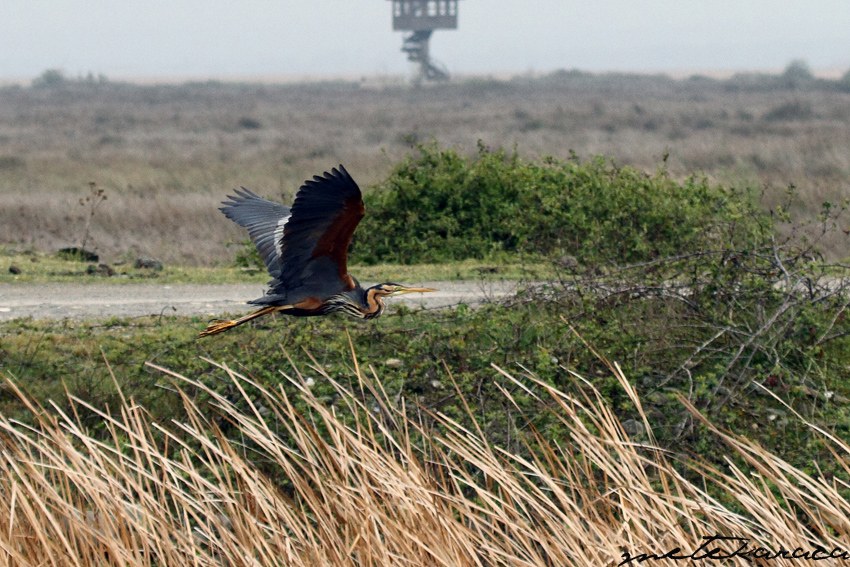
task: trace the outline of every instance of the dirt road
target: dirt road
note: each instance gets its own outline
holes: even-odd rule
[[[236,284],[214,285],[189,284],[181,285],[138,284],[0,284],[0,321],[29,317],[40,319],[131,317],[149,315],[201,315],[207,317],[218,317],[225,313],[243,313],[254,308],[244,302],[261,296],[266,288],[260,284]],[[448,307],[459,303],[476,304],[513,293],[517,282],[421,282],[423,286],[437,288],[438,292],[422,294],[412,294],[391,299],[387,302],[390,306],[401,303],[413,307],[423,305],[427,308]]]

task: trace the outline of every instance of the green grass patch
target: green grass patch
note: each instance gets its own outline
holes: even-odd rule
[[[125,394],[146,407],[155,419],[167,421],[180,413],[181,403],[167,377],[145,365],[147,361],[174,370],[226,396],[233,386],[200,357],[223,362],[265,385],[280,385],[297,400],[297,391],[282,377],[297,368],[312,381],[310,390],[331,408],[345,407],[335,387],[314,368],[358,391],[352,383],[350,335],[361,366],[376,376],[391,399],[406,399],[410,412],[438,412],[464,423],[465,413],[452,383],[453,379],[492,442],[523,452],[515,433],[536,428],[548,439],[561,439],[563,425],[549,417],[525,388],[540,391],[532,378],[563,390],[582,390],[570,370],[586,376],[624,422],[634,425],[633,439],[648,439],[640,424],[638,411],[603,363],[582,343],[582,338],[612,361],[618,361],[641,398],[659,444],[675,452],[694,452],[712,461],[721,455],[718,440],[685,409],[676,396],[685,397],[717,424],[747,435],[774,453],[808,471],[816,461],[828,469],[829,455],[824,445],[779,402],[750,382],[757,380],[803,414],[842,437],[850,433],[850,378],[843,362],[850,351],[846,338],[816,345],[817,336],[803,337],[820,320],[815,313],[802,314],[800,324],[790,326],[788,346],[759,344],[753,356],[758,359],[745,383],[734,385],[729,376],[720,396],[714,393],[725,361],[735,344],[716,344],[711,357],[691,357],[713,330],[697,333],[697,321],[687,318],[681,303],[662,299],[630,298],[579,300],[564,301],[519,300],[512,307],[488,306],[475,310],[464,307],[439,312],[392,308],[380,319],[366,323],[343,317],[307,318],[268,317],[216,337],[197,339],[206,322],[200,318],[154,317],[79,322],[18,320],[0,324],[0,371],[43,403],[53,399],[63,407],[66,390],[94,407],[117,409],[120,399],[110,374],[110,367]],[[0,391],[0,413],[26,421],[28,413],[10,391]],[[769,346],[783,357],[778,366],[759,353]],[[522,387],[494,371],[494,364],[519,376]],[[102,420],[78,408],[94,432]],[[674,372],[691,358],[687,373]],[[509,391],[515,401],[508,403],[501,390]],[[727,394],[732,396],[724,405],[714,403]],[[205,393],[198,391],[197,403],[205,403]],[[568,321],[582,336],[572,333]]]
[[[192,283],[197,284],[213,284],[267,282],[269,277],[264,267],[246,266],[221,266],[213,268],[164,265],[162,270],[135,268],[132,262],[109,265],[113,273],[109,276],[95,263],[80,262],[38,252],[20,253],[7,252],[0,256],[0,283],[112,283],[116,284],[145,282],[168,284]],[[354,265],[349,267],[349,271],[361,281],[388,281],[405,282],[475,280],[514,280],[551,278],[556,272],[551,263],[536,261],[524,262],[515,256],[496,261],[468,260],[451,263],[410,265],[396,264]]]
[[[405,282],[479,280],[489,281],[496,280],[540,280],[552,278],[558,273],[556,267],[549,262],[537,261],[522,262],[515,257],[506,259],[502,262],[468,259],[456,262],[446,263],[408,265],[402,264],[384,264],[370,265],[362,264],[349,267],[349,271],[361,281],[373,281],[377,282],[388,281]]]

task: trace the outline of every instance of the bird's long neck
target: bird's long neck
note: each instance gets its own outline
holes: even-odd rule
[[[379,291],[375,286],[366,290],[363,296],[364,297],[365,307],[363,314],[364,318],[369,319],[377,317],[381,315],[384,309],[384,305],[379,294],[378,296]]]
[[[359,287],[353,290],[344,292],[330,299],[327,304],[327,308],[325,312],[333,312],[342,311],[349,315],[360,318],[369,319],[375,318],[381,315],[384,309],[384,305],[381,299],[380,290],[376,287],[372,287],[365,290]]]

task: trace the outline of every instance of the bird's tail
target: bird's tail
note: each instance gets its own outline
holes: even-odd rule
[[[268,306],[235,320],[228,320],[216,319],[212,321],[204,331],[199,334],[199,337],[203,337],[221,333],[248,321],[275,311],[281,310],[280,306]]]

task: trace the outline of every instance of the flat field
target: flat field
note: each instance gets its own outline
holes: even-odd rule
[[[216,211],[218,202],[234,187],[245,186],[264,196],[290,202],[302,180],[343,162],[367,192],[419,141],[434,141],[473,154],[480,139],[487,147],[515,147],[521,155],[566,158],[573,152],[583,159],[599,154],[652,172],[665,164],[674,177],[696,173],[733,186],[764,187],[763,204],[775,206],[790,183],[800,190],[795,212],[810,216],[826,201],[836,202],[850,194],[850,92],[841,81],[791,81],[779,76],[740,76],[725,81],[696,77],[679,81],[662,76],[593,75],[577,72],[558,72],[546,77],[505,81],[482,79],[425,87],[333,83],[294,85],[255,85],[214,83],[150,86],[65,80],[47,88],[0,88],[0,245],[12,250],[34,249],[50,253],[64,246],[80,245],[88,232],[87,247],[94,248],[109,262],[147,253],[173,265],[206,266],[229,264],[235,251],[225,243],[243,240],[243,234]],[[846,244],[835,238],[825,243],[827,255],[846,258]],[[107,197],[92,214],[92,184]]]
[[[460,243],[431,264],[356,266],[361,280],[525,279],[519,293],[500,303],[429,310],[395,304],[379,319],[263,317],[226,334],[199,339],[205,320],[156,309],[153,316],[0,321],[0,419],[5,459],[0,459],[0,547],[16,564],[131,565],[237,565],[290,558],[292,564],[373,565],[403,561],[425,565],[614,565],[628,553],[694,549],[710,534],[729,534],[772,549],[848,549],[850,401],[850,267],[833,261],[847,259],[847,211],[822,205],[842,201],[850,191],[850,78],[828,82],[787,72],[780,76],[738,76],[728,80],[558,73],[533,79],[475,80],[419,88],[346,83],[290,85],[198,84],[147,86],[63,79],[32,88],[0,88],[0,254],[0,283],[33,300],[32,283],[50,282],[49,296],[68,301],[70,280],[91,296],[105,293],[89,285],[111,271],[115,282],[248,282],[260,289],[267,276],[232,266],[245,234],[217,211],[217,203],[235,186],[290,203],[302,180],[343,162],[367,192],[395,185],[395,191],[374,195],[361,234],[377,235],[397,251],[417,248],[388,235],[418,233],[414,244]],[[463,262],[450,262],[473,248],[468,234],[482,242],[548,245],[532,258],[493,246]],[[95,249],[108,266],[87,265],[55,255],[62,246]],[[755,188],[760,204],[745,193],[684,178],[694,174],[726,186]],[[142,253],[163,260],[165,267],[134,267]],[[797,187],[790,209],[779,211],[789,185]],[[829,235],[818,241],[797,238],[806,231]],[[125,296],[133,286],[115,285],[108,292]]]

